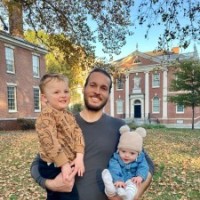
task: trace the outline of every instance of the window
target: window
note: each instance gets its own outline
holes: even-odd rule
[[[176,83],[175,81],[176,85],[177,86],[179,85],[177,83],[179,82],[179,78],[177,74],[174,75],[175,79]]]
[[[140,89],[140,85],[141,79],[138,75],[134,77],[134,89]]]
[[[16,86],[14,85],[10,85],[8,86],[7,87],[7,93],[8,97],[7,95],[8,103],[8,111],[11,112],[15,112],[17,111],[16,100]]]
[[[15,73],[14,62],[14,53],[13,48],[7,47],[5,49],[6,65],[6,69],[8,73]]]
[[[36,88],[33,88],[34,98],[34,110],[37,112],[41,111],[40,110],[40,91],[38,87],[34,87]]]
[[[123,80],[121,79],[117,79],[116,82],[116,89],[118,90],[123,89],[124,83],[123,85]]]
[[[135,64],[141,63],[141,62],[138,56],[135,56],[135,58],[133,62]]]
[[[160,85],[160,74],[158,73],[156,73],[152,75],[152,87],[159,87]]]
[[[158,97],[154,97],[153,100],[153,113],[159,113],[160,111],[160,101]]]
[[[123,114],[124,113],[123,110],[123,100],[119,99],[116,101],[117,109],[117,114]]]
[[[178,105],[177,103],[176,108],[176,113],[184,113],[184,106],[182,105]]]
[[[39,56],[35,55],[32,56],[33,70],[33,76],[37,78],[39,78],[40,74],[39,73],[40,68],[39,67]]]

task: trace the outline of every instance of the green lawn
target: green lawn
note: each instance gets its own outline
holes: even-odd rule
[[[192,130],[172,129],[149,129],[147,137],[145,139],[145,148],[154,161],[156,170],[151,186],[144,196],[143,200],[200,200],[200,130],[190,131]],[[45,199],[45,191],[36,184],[30,176],[29,167],[38,149],[37,136],[34,131],[18,132],[0,132],[0,200],[31,200]]]

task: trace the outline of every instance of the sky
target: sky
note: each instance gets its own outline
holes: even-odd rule
[[[113,55],[113,60],[117,60],[119,59],[127,56],[136,50],[136,49],[138,45],[138,51],[143,52],[151,51],[157,48],[158,44],[158,38],[160,34],[162,31],[160,27],[156,27],[150,30],[148,38],[146,40],[144,36],[146,32],[146,28],[144,27],[139,27],[135,32],[135,34],[131,36],[127,37],[126,44],[125,46],[121,48],[121,54],[117,55]],[[180,49],[180,53],[182,53],[193,52],[194,48],[194,43],[196,46],[199,54],[200,56],[200,42],[197,42],[191,41],[191,43],[187,49]],[[96,56],[102,58],[100,57],[105,57],[109,60],[109,56],[103,53],[101,49],[102,49],[102,45],[101,44],[97,44],[99,45],[96,45]],[[178,46],[178,41],[174,41],[169,43],[169,48],[171,49]]]

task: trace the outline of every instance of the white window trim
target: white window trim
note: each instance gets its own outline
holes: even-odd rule
[[[122,81],[121,85],[122,83],[122,88],[118,88],[118,78],[116,81],[116,91],[122,91],[124,86],[124,83]]]
[[[5,62],[7,60],[6,57],[6,48],[9,48],[13,50],[13,71],[11,71],[7,70],[7,65],[6,68],[6,72],[10,74],[15,74],[16,73],[15,66],[15,60],[14,51],[15,47],[8,44],[3,45],[5,46]]]
[[[176,114],[183,114],[184,112],[184,105],[183,107],[183,111],[178,111],[178,105],[176,103]]]
[[[160,86],[160,73],[153,73],[152,76],[152,88],[159,88]],[[159,79],[159,85],[155,85],[154,87],[154,75],[158,75]]]
[[[184,122],[184,120],[182,119],[178,119],[177,121],[176,119],[176,124],[183,124]]]
[[[156,97],[153,97],[152,102],[152,113],[158,114],[159,112],[160,114],[160,98],[158,96],[154,96]],[[157,97],[159,101],[159,111],[154,111],[154,98]]]
[[[123,106],[124,102],[122,99],[118,99],[117,101],[116,99],[116,114],[124,114],[124,110]],[[121,102],[122,106],[121,112],[118,112],[118,102]]]
[[[33,86],[33,92],[34,90],[34,89],[38,89],[39,91],[39,109],[35,109],[34,107],[34,112],[41,112],[41,95],[40,88],[37,86]],[[33,106],[35,104],[34,99],[34,95],[33,98],[33,104],[34,102]]]
[[[41,55],[37,53],[33,52],[32,51],[32,55],[34,55],[40,57]]]
[[[17,84],[15,83],[9,83],[8,81],[7,86],[13,86],[17,87]]]
[[[32,53],[32,63],[33,77],[36,78],[40,78],[40,59],[40,55],[35,53]],[[39,64],[38,68],[39,68],[38,70],[38,72],[39,70],[38,75],[34,75],[34,69],[33,60],[33,56],[35,56],[39,58],[39,60],[38,58]]]
[[[7,87],[11,86],[9,87],[15,87],[15,109],[13,110],[9,110],[8,108],[8,112],[11,113],[16,113],[17,111],[17,96],[16,91],[17,93],[16,89],[17,91],[17,84],[13,83],[7,83]],[[7,92],[8,92],[8,91],[7,90]],[[8,99],[7,98],[7,100],[8,100]]]

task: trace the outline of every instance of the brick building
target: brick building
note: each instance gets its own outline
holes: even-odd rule
[[[169,64],[178,59],[181,60],[193,58],[198,58],[198,53],[195,47],[194,52],[183,54],[179,53],[179,48],[175,47],[170,52],[162,51],[155,51],[142,53],[137,50],[126,57],[118,60],[114,63],[117,69],[121,69],[123,71],[121,78],[116,80],[112,90],[110,99],[104,110],[113,116],[121,118],[128,119],[137,123],[159,123],[177,127],[178,126],[182,127],[191,125],[192,117],[192,109],[187,107],[185,109],[183,105],[176,105],[167,101],[167,97],[170,93],[169,89],[172,78],[174,78],[173,69]],[[195,109],[195,124],[200,124],[200,106]]]
[[[44,57],[47,52],[46,50],[42,48],[32,44],[19,37],[13,36],[4,31],[0,31],[0,130],[16,129],[19,128],[17,122],[16,124],[18,118],[27,119],[33,119],[37,117],[40,110],[40,94],[38,85],[41,77],[45,72],[45,59]]]

